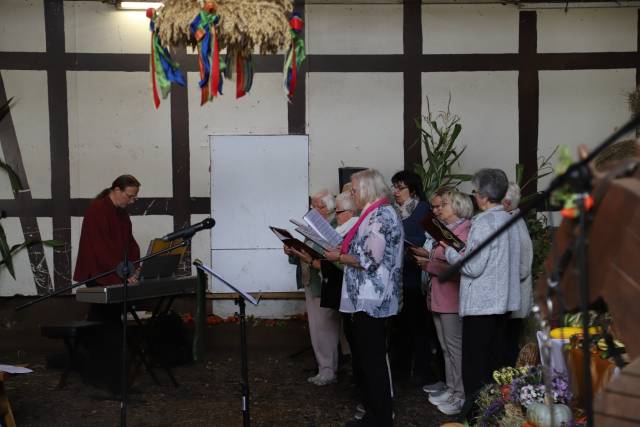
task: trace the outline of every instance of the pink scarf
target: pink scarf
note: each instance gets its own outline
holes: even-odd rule
[[[388,200],[385,198],[381,198],[375,202],[370,205],[360,216],[357,222],[353,226],[347,233],[341,245],[340,252],[341,254],[345,254],[348,252],[349,246],[356,234],[360,225],[364,220],[372,211],[381,206],[389,204]]]

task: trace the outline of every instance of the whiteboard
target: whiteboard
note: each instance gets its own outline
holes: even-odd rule
[[[270,230],[269,226],[290,228],[289,218],[300,218],[308,209],[308,135],[252,135],[244,136],[214,135],[209,137],[211,157],[211,212],[217,223],[211,232],[212,267],[229,282],[248,291],[295,291],[295,268],[288,263],[280,242]],[[211,280],[211,290],[215,292],[230,292],[225,286],[216,280]]]

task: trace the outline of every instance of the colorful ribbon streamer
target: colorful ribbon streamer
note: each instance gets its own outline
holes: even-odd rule
[[[182,86],[186,86],[186,82],[179,68],[179,64],[173,61],[167,48],[162,46],[158,35],[155,29],[155,22],[157,15],[155,9],[149,8],[145,14],[150,20],[151,42],[151,53],[150,62],[154,104],[157,110],[160,104],[160,97],[158,93],[158,87],[162,95],[162,99],[166,99],[170,91],[171,83],[176,83]]]
[[[199,13],[190,25],[190,30],[192,35],[197,42],[199,66],[201,79],[199,83],[201,90],[201,106],[218,95],[218,93],[222,94],[223,80],[222,72],[224,71],[225,65],[220,56],[217,34],[217,27],[220,21],[220,17],[216,13],[215,7],[209,5]]]
[[[284,85],[290,100],[294,97],[297,80],[297,72],[300,68],[306,56],[304,40],[302,34],[304,23],[299,13],[294,12],[289,21],[292,39],[292,43],[285,58],[284,69]]]
[[[235,59],[236,71],[236,98],[242,97],[249,92],[252,86],[254,71],[252,57],[250,54],[246,56],[239,52],[238,52]]]

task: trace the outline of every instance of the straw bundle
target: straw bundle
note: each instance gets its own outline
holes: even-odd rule
[[[291,36],[289,30],[288,15],[292,12],[293,8],[291,0],[219,0],[215,2],[217,13],[221,18],[218,35],[221,48],[227,47],[231,50],[249,54],[256,48],[262,53],[274,53],[289,46],[291,42]],[[194,40],[190,37],[189,26],[203,7],[203,1],[197,0],[164,0],[164,4],[158,11],[157,25],[161,42],[165,46],[171,46],[183,43],[194,44]]]

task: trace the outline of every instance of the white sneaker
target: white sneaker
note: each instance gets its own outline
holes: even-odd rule
[[[438,410],[444,414],[449,415],[455,415],[460,414],[465,401],[463,399],[456,397],[452,395],[449,400],[437,406]]]
[[[366,411],[363,405],[362,404],[358,404],[356,407],[356,412],[354,416],[354,419],[358,420],[362,420],[364,417],[366,413]]]
[[[313,377],[309,379],[310,382],[318,386],[323,386],[335,383],[337,382],[337,377],[334,375],[323,375],[319,374],[315,377]]]
[[[307,380],[309,383],[315,383],[315,382],[320,375],[319,373],[314,376],[308,377]]]
[[[431,403],[436,406],[447,402],[452,396],[452,392],[449,390],[444,390],[446,391],[435,393],[429,394],[428,401]]]
[[[422,389],[426,393],[434,393],[440,391],[442,391],[446,389],[446,384],[440,381],[437,381],[439,382],[424,385]]]

